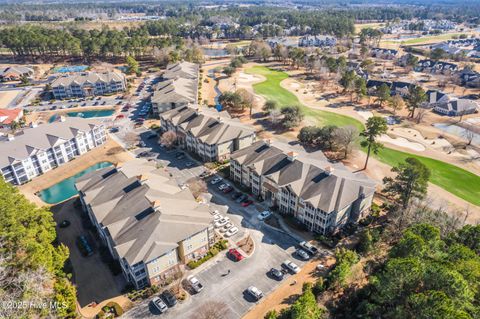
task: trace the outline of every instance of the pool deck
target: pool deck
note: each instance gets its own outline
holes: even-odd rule
[[[115,164],[121,162],[125,162],[132,159],[132,156],[127,152],[117,143],[110,138],[108,138],[107,142],[103,145],[94,149],[83,155],[59,167],[33,179],[31,182],[18,187],[21,192],[31,201],[41,206],[52,206],[44,202],[37,196],[35,195],[36,193],[78,173],[99,162],[107,161]]]

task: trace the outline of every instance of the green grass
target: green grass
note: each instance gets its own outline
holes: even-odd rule
[[[253,85],[255,92],[263,96],[268,100],[275,100],[281,108],[287,106],[297,105],[300,107],[307,118],[314,119],[318,126],[330,125],[343,126],[352,125],[356,127],[361,131],[364,127],[361,122],[351,117],[327,111],[313,109],[301,104],[297,97],[289,91],[280,86],[280,82],[289,77],[287,73],[280,71],[270,69],[264,66],[255,66],[246,70],[246,73],[253,74],[257,74],[265,76],[268,80]]]
[[[480,177],[459,167],[437,160],[384,147],[374,157],[391,166],[395,166],[404,161],[408,157],[413,157],[419,160],[430,169],[431,173],[430,181],[434,184],[467,201],[480,207]],[[306,116],[316,120],[317,125],[321,126],[331,124],[339,126],[350,125],[354,125],[362,130],[364,125],[359,121],[350,117],[326,111],[312,109],[300,103],[298,99],[294,94],[280,86],[280,82],[288,77],[287,73],[280,71],[273,70],[263,66],[255,66],[245,71],[251,74],[259,74],[266,77],[266,81],[253,85],[255,92],[263,96],[269,100],[274,100],[282,107],[290,105],[300,105]]]
[[[452,33],[450,34],[445,34],[429,36],[424,36],[417,38],[407,39],[403,41],[399,40],[397,41],[389,40],[385,40],[381,42],[395,44],[401,43],[405,45],[422,44],[420,43],[435,41],[442,41],[451,39],[455,36],[459,36],[463,33]]]

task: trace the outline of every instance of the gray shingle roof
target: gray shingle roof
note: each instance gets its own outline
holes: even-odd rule
[[[83,192],[85,201],[90,205],[97,220],[102,226],[107,228],[113,240],[115,248],[120,257],[124,258],[132,265],[141,261],[146,262],[159,257],[177,247],[179,242],[207,228],[212,221],[212,217],[206,205],[197,203],[188,189],[182,190],[162,169],[156,169],[155,164],[144,160],[136,159],[126,163],[120,168],[106,168],[85,175],[76,182],[76,188]]]
[[[67,87],[75,83],[81,86],[87,82],[89,82],[93,84],[100,81],[101,82],[109,83],[110,82],[124,81],[124,76],[116,72],[105,72],[101,73],[91,72],[83,72],[74,74],[61,76],[56,79],[51,83],[52,87],[63,86]]]
[[[0,142],[0,168],[7,166],[16,160],[22,160],[27,158],[38,150],[45,150],[54,146],[58,143],[62,143],[75,137],[78,131],[87,132],[93,129],[94,127],[102,124],[100,121],[92,119],[86,119],[78,117],[67,117],[62,121],[39,125],[38,127],[25,129],[22,134],[16,135],[12,141],[6,141]]]

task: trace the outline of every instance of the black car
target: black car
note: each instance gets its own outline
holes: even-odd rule
[[[242,193],[237,191],[238,192],[234,192],[231,196],[231,197],[233,200],[237,200],[238,198],[242,196]]]
[[[85,235],[80,235],[82,236],[77,237],[77,244],[80,251],[83,255],[87,257],[93,255],[93,249]]]
[[[269,272],[269,275],[273,278],[280,281],[281,280],[283,279],[284,275],[285,274],[281,271],[275,268],[271,268]]]
[[[244,194],[243,194],[235,200],[237,201],[235,202],[240,203],[247,200],[248,199],[248,195]]]
[[[209,175],[209,173],[205,171],[203,172],[199,175],[199,178],[203,178],[201,179],[208,177]]]
[[[185,158],[185,154],[180,152],[175,155],[176,159],[182,160],[181,159]]]
[[[60,222],[59,227],[61,228],[65,228],[69,226],[71,224],[70,221],[66,220],[62,220],[64,221]]]
[[[176,305],[177,303],[177,299],[169,290],[165,290],[161,295],[162,297],[169,307],[172,307]]]

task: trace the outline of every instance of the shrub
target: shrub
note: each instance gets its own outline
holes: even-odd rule
[[[324,277],[319,277],[321,278],[318,278],[314,285],[312,289],[312,291],[314,294],[314,295],[318,297],[321,294],[325,291],[325,282],[323,278]]]

